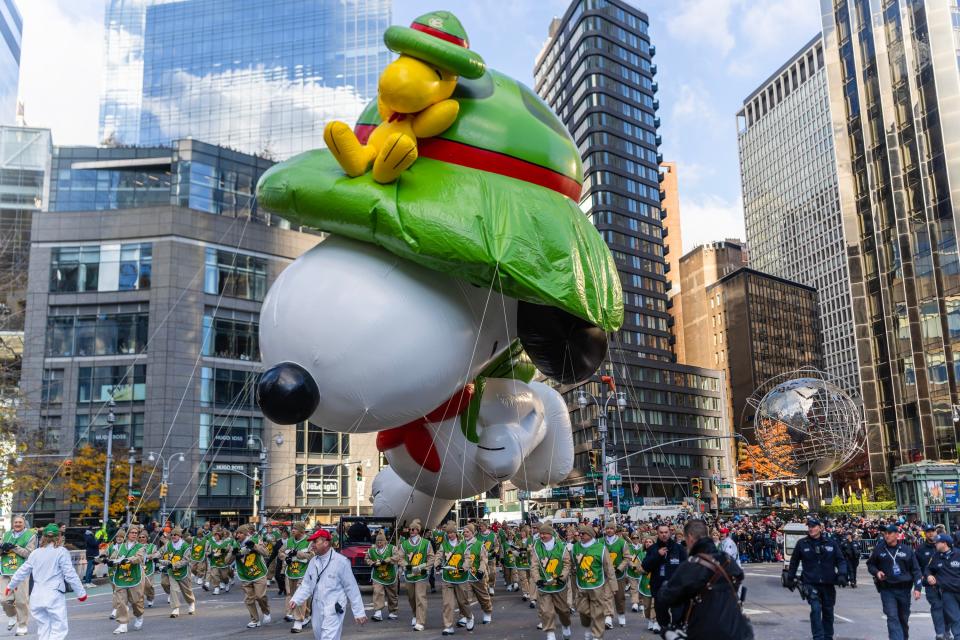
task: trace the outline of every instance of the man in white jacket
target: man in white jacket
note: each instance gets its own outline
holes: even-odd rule
[[[729,528],[721,528],[720,531],[722,538],[718,549],[729,555],[737,566],[740,566],[740,561],[738,547],[731,534]]]
[[[323,529],[319,529],[309,537],[315,555],[310,561],[304,578],[290,600],[289,608],[293,610],[312,597],[312,623],[316,640],[339,640],[342,631],[343,619],[348,600],[356,623],[361,625],[367,622],[363,603],[357,582],[353,575],[349,561],[331,548],[332,537],[329,532]]]
[[[6,589],[12,592],[18,588],[27,589],[29,584],[24,584],[32,574],[35,585],[30,596],[30,612],[38,625],[38,636],[40,640],[62,640],[68,636],[68,623],[64,582],[68,583],[77,594],[79,602],[84,602],[88,596],[72,564],[69,552],[62,547],[57,546],[60,539],[60,530],[56,524],[49,524],[42,531],[42,546],[34,550],[18,569]]]

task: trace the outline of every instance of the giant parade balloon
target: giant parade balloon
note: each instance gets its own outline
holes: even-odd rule
[[[270,420],[285,425],[307,420],[323,428],[346,433],[377,432],[377,445],[391,465],[374,482],[374,512],[409,520],[416,517],[435,524],[455,500],[487,491],[507,479],[524,490],[540,490],[567,477],[573,466],[573,443],[566,403],[553,387],[533,380],[537,371],[563,384],[588,380],[606,356],[607,334],[623,324],[622,292],[614,261],[604,241],[579,208],[583,171],[575,143],[554,113],[526,86],[485,66],[455,15],[440,10],[417,18],[410,27],[391,26],[384,42],[400,56],[382,71],[376,98],[352,128],[341,122],[327,123],[324,136],[328,148],[299,155],[266,171],[257,188],[259,206],[294,223],[328,233],[329,237],[291,264],[271,287],[262,309],[259,337],[265,370],[256,392],[261,409]]]

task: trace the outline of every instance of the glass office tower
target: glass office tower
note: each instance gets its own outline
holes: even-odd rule
[[[391,0],[347,0],[327,3],[308,0],[110,0],[106,20],[107,66],[100,120],[102,140],[122,144],[163,145],[174,139],[190,137],[279,160],[302,151],[322,146],[322,127],[332,118],[351,122],[376,94],[379,73],[391,58],[381,38],[390,21]]]
[[[747,243],[750,248],[750,266],[758,271],[816,288],[826,370],[851,397],[860,398],[859,380],[848,267],[845,254],[836,167],[822,41],[819,33],[745,99],[737,115],[738,143]]]
[[[22,18],[13,0],[0,0],[0,35],[2,39],[0,46],[0,124],[14,124],[16,120],[21,44],[23,25]]]
[[[715,437],[708,441],[679,443],[686,446],[667,446],[626,459],[617,470],[623,477],[624,498],[638,504],[647,497],[679,499],[690,494],[689,479],[726,473],[725,441],[717,437],[728,433],[721,372],[674,364],[667,312],[667,263],[665,259],[660,165],[654,53],[647,15],[622,0],[575,0],[560,19],[552,21],[547,41],[535,64],[536,91],[559,116],[577,143],[585,166],[581,206],[607,242],[618,265],[625,297],[625,321],[621,330],[610,335],[609,359],[603,366],[627,393],[631,407],[622,413],[608,437],[608,456],[621,458],[651,445],[689,435]],[[572,412],[576,448],[575,471],[567,483],[573,487],[589,478],[589,453],[599,449],[596,406]],[[586,390],[598,397],[603,391],[596,381],[585,384]],[[584,492],[590,505],[593,482],[587,482]]]
[[[960,79],[958,72],[958,9],[956,0],[821,0],[824,46],[833,129],[835,133],[839,191],[853,303],[853,314],[868,436],[867,445],[873,483],[885,482],[889,471],[897,465],[922,460],[957,458],[957,430],[960,420],[960,280],[956,220],[960,210]]]

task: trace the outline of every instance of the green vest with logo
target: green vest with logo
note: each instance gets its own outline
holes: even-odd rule
[[[614,543],[608,543],[605,536],[603,542],[607,549],[613,565],[615,569],[616,578],[619,580],[625,577],[626,572],[617,568],[618,565],[623,559],[626,546],[626,542],[623,538],[618,536]]]
[[[579,542],[574,543],[573,556],[577,586],[583,590],[595,589],[603,586],[605,579],[603,565],[603,553],[605,549],[604,545],[595,541],[591,546],[585,547]]]
[[[626,573],[629,578],[641,580],[645,578],[649,581],[648,576],[643,570],[641,566],[646,554],[646,551],[642,544],[636,545],[631,544],[630,549],[633,559],[627,568]]]
[[[484,568],[480,566],[481,555],[483,548],[483,541],[475,537],[472,542],[468,543],[465,541],[465,548],[469,549],[470,553],[471,565],[468,577],[468,581],[473,582],[479,581],[479,577],[477,574]]]
[[[267,576],[267,566],[264,558],[261,554],[251,551],[245,555],[238,556],[236,560],[236,569],[239,579],[244,582],[252,582]],[[259,536],[255,535],[247,539],[253,541],[255,545],[259,544],[260,540]]]
[[[504,529],[501,529],[499,534],[500,538],[503,566],[508,569],[512,569],[516,567],[515,557],[516,555],[516,551],[511,544],[513,541],[513,536]]]
[[[284,573],[286,577],[297,580],[303,578],[306,572],[309,560],[302,560],[295,558],[286,563]],[[309,539],[305,536],[298,541],[291,536],[285,543],[285,550],[295,550],[298,552],[308,549],[310,545]]]
[[[179,549],[174,548],[172,542],[168,542],[165,546],[161,558],[166,561],[173,563],[179,563],[190,550],[189,545],[184,541]],[[187,577],[189,573],[189,566],[185,565],[179,569],[169,568],[165,571],[171,575],[174,579],[178,581]]]
[[[147,578],[153,575],[155,571],[155,565],[154,560],[149,558],[153,554],[155,553],[156,549],[154,544],[147,544],[146,546],[145,555],[148,559],[145,560],[144,567],[144,574]]]
[[[548,550],[542,541],[538,540],[533,544],[539,563],[538,569],[539,577],[545,584],[537,587],[538,591],[546,593],[554,593],[563,590],[565,585],[561,586],[556,583],[557,579],[561,578],[563,567],[563,557],[566,550],[564,544],[555,540],[553,550]]]
[[[24,563],[25,559],[21,557],[12,550],[0,557],[0,575],[7,575],[11,576],[16,573],[17,569]],[[19,547],[26,548],[35,534],[33,530],[25,528],[19,535],[11,530],[6,532],[2,538],[3,543],[12,543]]]
[[[443,581],[449,583],[458,584],[465,583],[468,579],[468,571],[463,566],[464,557],[466,553],[466,545],[462,539],[458,540],[457,544],[451,544],[448,537],[445,536],[440,546],[440,551],[443,555],[443,566],[455,567],[452,569],[442,569],[441,576]]]
[[[207,539],[205,535],[198,535],[190,542],[189,555],[189,559],[193,562],[201,562],[205,559]]]
[[[488,561],[493,562],[494,544],[497,535],[492,531],[490,531],[486,534],[480,533],[478,537],[482,542],[488,554]]]
[[[517,548],[515,554],[515,568],[523,570],[531,568],[530,550],[531,542],[531,538],[525,539],[518,539],[516,543]]]
[[[235,545],[234,541],[232,537],[226,537],[218,541],[212,537],[207,542],[208,552],[213,554],[210,563],[213,568],[222,569],[228,567],[231,550]]]
[[[380,561],[385,561],[384,564],[372,567],[371,579],[376,582],[383,585],[391,585],[396,583],[398,578],[397,565],[387,561],[393,559],[394,550],[394,546],[388,543],[382,551],[378,551],[377,546],[371,546],[368,551],[369,558],[375,562]]]
[[[404,561],[406,568],[404,576],[407,582],[416,582],[429,578],[429,572],[412,572],[411,568],[424,564],[427,557],[429,541],[425,538],[421,537],[418,544],[414,545],[406,538],[401,541],[401,549],[404,555]]]
[[[127,588],[134,587],[142,582],[143,572],[143,566],[140,564],[126,563],[122,562],[114,568],[114,572],[112,576],[112,582],[118,588]],[[137,543],[130,545],[127,543],[122,543],[115,550],[114,559],[123,559],[136,555],[144,545]]]

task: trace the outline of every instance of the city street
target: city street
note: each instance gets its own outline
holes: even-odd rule
[[[240,590],[236,587],[228,595],[215,596],[199,590],[199,604],[196,616],[181,615],[176,621],[168,617],[169,610],[158,584],[158,596],[155,607],[146,611],[143,631],[129,633],[137,639],[204,638],[214,639],[239,636],[252,639],[290,637],[289,624],[282,621],[283,598],[277,597],[275,588],[270,590],[274,621],[262,629],[246,630],[247,619]],[[745,568],[748,592],[746,609],[753,623],[757,640],[802,640],[809,637],[808,608],[796,592],[791,593],[780,587],[780,564],[747,564]],[[885,621],[881,613],[879,598],[862,563],[858,589],[839,589],[835,640],[878,640],[886,637]],[[472,633],[458,628],[456,635],[495,639],[508,638],[515,640],[544,638],[536,628],[537,616],[517,594],[506,593],[498,583],[493,622],[490,626],[478,625]],[[408,638],[431,639],[441,637],[440,592],[430,595],[427,631],[417,634],[409,628],[409,610],[405,597],[401,597],[400,619],[396,621],[370,622],[360,630],[350,620],[345,624],[344,638],[394,639],[398,634]],[[116,625],[107,618],[111,609],[109,587],[97,587],[84,605],[71,600],[68,606],[70,618],[70,638],[106,638]],[[604,635],[607,640],[632,640],[654,638],[638,615],[628,613],[628,626],[623,629],[617,628]],[[927,603],[922,597],[914,606],[911,618],[911,635],[916,638],[933,638],[933,631]],[[582,638],[582,630],[575,620],[573,627],[575,640]],[[370,594],[366,591],[364,599],[370,612]],[[312,629],[306,629],[302,637],[312,637]],[[31,623],[31,635],[36,627]]]

